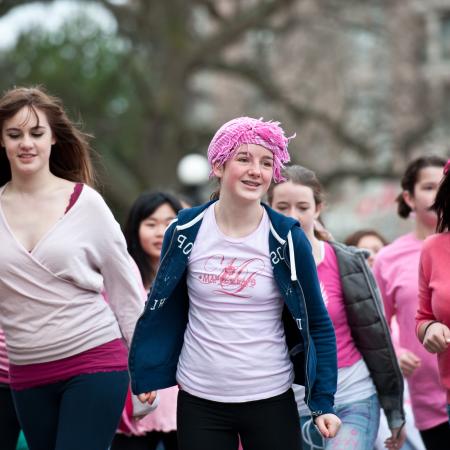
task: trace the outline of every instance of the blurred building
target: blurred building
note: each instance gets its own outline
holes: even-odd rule
[[[209,95],[196,111],[200,120],[207,118],[219,124],[233,116],[245,114],[281,120],[288,132],[298,134],[291,144],[292,160],[315,170],[327,186],[329,209],[326,219],[333,233],[340,238],[357,228],[371,226],[378,228],[390,239],[404,232],[410,226],[396,217],[395,198],[399,191],[399,177],[409,160],[426,151],[448,156],[450,105],[450,0],[384,0],[373,1],[299,0],[282,14],[277,15],[269,26],[249,30],[245,40],[227,50],[226,59],[235,70],[234,76],[208,71],[200,72],[196,79],[199,87],[208,87]],[[264,79],[250,76],[252,69]]]

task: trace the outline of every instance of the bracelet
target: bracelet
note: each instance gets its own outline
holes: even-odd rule
[[[436,320],[432,320],[434,321],[429,322],[426,326],[423,332],[423,339],[421,340],[424,340],[426,335],[427,330],[428,332],[429,327],[435,323],[439,323],[440,322]]]

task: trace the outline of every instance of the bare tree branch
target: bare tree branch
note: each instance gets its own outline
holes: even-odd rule
[[[215,2],[210,0],[198,0],[195,2],[199,5],[203,6],[208,12],[210,17],[218,22],[223,23],[225,19],[223,15]]]
[[[274,79],[267,79],[267,73],[262,74],[257,68],[245,63],[228,63],[218,59],[211,59],[205,62],[205,66],[210,69],[234,74],[246,80],[259,89],[263,95],[283,106],[295,120],[302,121],[310,120],[318,122],[327,128],[340,143],[353,149],[364,155],[371,155],[375,151],[372,147],[346,130],[342,123],[332,117],[323,111],[319,111],[309,106],[301,105],[293,102],[291,98],[283,93],[282,89],[276,85]]]
[[[198,42],[192,50],[187,60],[190,65],[197,65],[209,55],[213,55],[217,54],[225,48],[233,43],[241,37],[243,33],[256,26],[260,26],[268,18],[272,15],[291,5],[296,0],[266,0],[246,9],[227,19],[216,33],[211,36],[207,36]]]
[[[405,133],[397,144],[396,149],[399,153],[408,157],[413,146],[417,145],[419,143],[432,131],[435,124],[435,117],[427,117],[425,121],[420,125],[416,128],[410,131]]]

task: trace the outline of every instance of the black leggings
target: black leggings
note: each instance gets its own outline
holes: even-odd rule
[[[446,422],[426,430],[421,430],[420,434],[427,450],[441,450],[448,447],[445,446],[450,444],[450,427],[449,422]]]
[[[244,450],[300,450],[300,421],[293,393],[291,389],[281,395],[266,399],[241,403],[222,403],[199,398],[180,390],[178,396],[177,414],[178,442],[180,450],[238,450],[238,437],[240,436]]]
[[[108,450],[118,425],[128,389],[129,376],[127,371],[116,371],[114,372],[98,373],[75,376],[67,380],[33,388],[17,391],[12,390],[13,397],[20,422],[30,449],[35,450]]]
[[[8,385],[0,384],[0,436],[1,444],[0,448],[3,450],[15,450],[16,448],[20,430],[20,425],[16,414],[10,389]]]
[[[156,450],[160,442],[162,442],[164,446],[164,450],[178,450],[176,431],[166,432],[161,432],[153,431],[148,433],[144,436],[129,436],[122,434],[116,434],[112,443],[111,450]]]

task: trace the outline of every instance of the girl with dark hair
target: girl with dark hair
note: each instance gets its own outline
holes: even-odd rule
[[[176,217],[182,206],[179,200],[171,194],[162,192],[142,193],[132,206],[125,224],[125,235],[129,253],[136,262],[142,277],[145,289],[149,290],[158,269],[164,233],[167,227]],[[159,404],[157,410],[140,420],[127,419],[133,415],[125,413],[126,426],[122,427],[116,435],[111,448],[113,450],[155,450],[162,441],[165,450],[177,450],[176,425],[176,407],[178,388],[175,386],[170,388],[159,390]]]
[[[299,220],[303,229],[311,244],[324,300],[336,332],[338,367],[338,380],[336,396],[336,411],[343,423],[336,439],[322,442],[308,418],[309,410],[303,401],[304,391],[301,387],[295,388],[301,418],[304,449],[322,448],[326,449],[373,450],[378,430],[381,404],[385,412],[392,435],[386,441],[387,448],[399,448],[405,438],[401,431],[404,424],[404,417],[402,397],[403,391],[403,381],[382,309],[375,281],[367,265],[365,252],[336,242],[328,242],[314,229],[324,205],[323,189],[314,172],[301,166],[290,166],[283,171],[286,181],[272,186],[268,196],[270,204],[275,210]]]
[[[219,129],[210,144],[208,151],[211,174],[219,180],[220,188],[217,200],[198,207],[180,211],[177,220],[166,230],[161,256],[161,263],[143,314],[137,324],[130,353],[129,364],[133,390],[145,403],[151,391],[179,384],[177,415],[178,444],[181,450],[237,450],[240,436],[244,450],[298,450],[300,443],[299,418],[291,386],[294,381],[305,385],[305,397],[321,433],[326,437],[334,437],[340,424],[333,407],[336,382],[336,349],[333,328],[322,299],[309,243],[296,221],[279,214],[260,202],[273,180],[282,181],[281,168],[289,159],[287,148],[288,140],[278,123],[242,117],[228,122]]]
[[[372,268],[376,254],[386,245],[389,243],[380,233],[375,230],[371,229],[361,229],[349,235],[344,241],[345,245],[353,246],[367,250],[369,253],[367,260],[368,265]]]
[[[419,343],[412,325],[417,311],[419,260],[424,240],[435,231],[437,220],[436,212],[431,209],[442,175],[445,160],[436,156],[425,156],[413,160],[407,167],[401,181],[402,192],[397,196],[399,217],[407,218],[413,213],[414,227],[412,232],[399,238],[379,251],[375,260],[374,271],[384,302],[386,318],[389,324],[395,314],[399,328],[399,348],[397,348],[397,355],[403,374],[407,379],[415,422],[427,450],[442,449],[442,442],[450,442],[450,429],[447,418],[445,390],[441,386],[436,358],[429,354]]]
[[[163,235],[165,230],[169,224],[177,215],[182,208],[181,202],[171,194],[163,192],[155,192],[141,194],[134,203],[131,208],[125,224],[124,234],[127,242],[128,250],[130,254],[138,266],[145,288],[149,289],[155,276],[159,263]]]
[[[20,423],[32,450],[105,450],[109,448],[123,408],[128,385],[127,348],[122,339],[129,343],[144,302],[138,278],[134,273],[120,228],[101,196],[91,186],[94,178],[87,137],[70,122],[59,100],[36,88],[19,88],[8,91],[0,100],[0,246],[2,250],[0,261],[0,324],[4,331],[10,364],[9,371],[12,394]],[[102,293],[104,287],[109,294],[109,304],[105,303]]]
[[[418,337],[428,352],[438,354],[438,359],[441,381],[447,393],[447,405],[450,422],[450,353],[448,349],[450,342],[450,280],[449,276],[450,256],[450,159],[444,169],[444,177],[439,187],[433,207],[437,214],[437,234],[427,238],[423,246],[420,260],[419,281],[419,305],[416,317]]]

